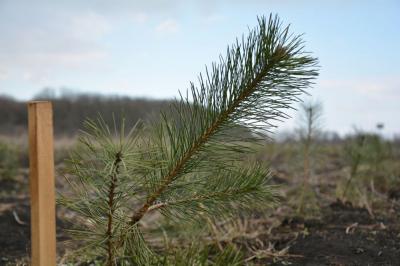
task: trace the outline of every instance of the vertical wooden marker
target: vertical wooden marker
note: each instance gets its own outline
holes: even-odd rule
[[[55,192],[54,169],[53,135],[52,106],[51,102],[41,101],[28,102],[29,144],[30,184],[31,212],[31,266],[52,266],[56,265],[56,242],[55,219]]]

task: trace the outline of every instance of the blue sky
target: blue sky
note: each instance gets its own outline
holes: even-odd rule
[[[257,15],[278,14],[285,24],[291,24],[293,33],[305,33],[306,48],[319,58],[321,67],[320,76],[310,93],[324,104],[324,128],[342,133],[351,132],[353,126],[367,130],[373,130],[378,122],[384,122],[386,135],[400,134],[400,35],[400,1],[290,1],[249,0],[213,1],[209,0],[199,1],[160,0],[156,1],[109,1],[101,0],[73,1],[22,1],[0,0],[0,94],[6,94],[22,100],[27,100],[45,87],[74,89],[75,91],[125,95],[136,97],[171,98],[178,95],[178,90],[186,90],[190,81],[195,81],[198,73],[225,51],[227,45],[257,24]],[[296,127],[296,118],[281,127],[287,129]]]

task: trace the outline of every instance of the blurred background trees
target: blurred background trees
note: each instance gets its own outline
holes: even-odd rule
[[[70,136],[75,135],[82,124],[85,118],[93,119],[100,114],[108,124],[113,124],[113,115],[123,115],[134,124],[137,120],[151,117],[152,113],[157,113],[169,104],[172,100],[155,100],[113,96],[109,97],[91,94],[86,94],[64,93],[57,97],[53,90],[45,89],[35,97],[35,100],[50,100],[53,102],[54,114],[54,131],[56,136]],[[27,132],[27,119],[26,102],[21,102],[5,96],[0,96],[0,134],[5,135],[19,135]]]

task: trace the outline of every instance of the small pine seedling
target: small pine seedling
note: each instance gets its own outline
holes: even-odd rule
[[[316,138],[320,132],[321,127],[322,109],[322,102],[306,102],[301,104],[301,128],[299,129],[300,141],[302,145],[303,153],[303,179],[301,191],[300,202],[298,208],[298,212],[301,213],[303,212],[305,195],[308,188],[311,172],[311,155],[314,144]]]
[[[73,194],[61,197],[60,202],[70,209],[78,213],[82,220],[81,227],[70,231],[83,242],[82,249],[88,254],[104,259],[106,265],[148,265],[157,264],[157,257],[147,243],[141,225],[143,218],[157,212],[177,223],[197,223],[206,217],[224,218],[255,208],[259,210],[276,202],[276,191],[268,184],[269,172],[261,164],[241,164],[244,153],[251,152],[250,145],[264,137],[274,125],[274,121],[286,118],[285,112],[312,83],[318,73],[317,60],[305,52],[302,38],[291,34],[288,27],[283,27],[278,17],[259,18],[257,27],[227,49],[226,55],[199,76],[198,85],[191,83],[190,88],[165,112],[161,113],[159,121],[146,124],[140,130],[137,126],[125,135],[124,122],[120,129],[112,129],[101,120],[86,122],[86,130],[80,138],[80,147],[70,160],[68,175]],[[245,128],[252,133],[232,136],[231,131]]]

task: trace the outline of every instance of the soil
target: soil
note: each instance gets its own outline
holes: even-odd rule
[[[272,226],[267,219],[259,237],[265,246],[272,244],[275,253],[271,256],[254,258],[249,260],[259,265],[299,265],[318,266],[327,265],[334,266],[345,265],[354,266],[358,265],[363,266],[400,266],[400,227],[399,216],[400,212],[399,203],[392,198],[387,197],[389,203],[392,199],[396,204],[388,208],[383,208],[380,213],[375,212],[372,216],[367,209],[355,207],[350,204],[337,201],[325,203],[319,218],[306,219],[291,215],[292,211],[284,211],[278,216],[279,224]],[[0,265],[15,265],[17,261],[28,261],[30,250],[30,229],[29,222],[30,218],[29,201],[27,190],[27,181],[18,182],[13,184],[8,181],[2,181],[0,185],[1,198],[0,203]],[[69,227],[64,213],[58,210],[57,225],[57,237],[59,257],[62,257],[65,250],[63,240],[68,239],[62,228]],[[244,247],[250,246],[252,239],[246,239],[240,244]],[[5,190],[14,192],[4,194]],[[250,251],[247,255],[251,255]]]
[[[336,266],[342,265],[379,266],[396,266],[400,265],[400,229],[396,215],[390,215],[384,214],[372,218],[366,209],[353,207],[350,203],[343,203],[338,201],[329,205],[323,212],[323,217],[320,219],[314,219],[306,220],[296,217],[285,219],[280,226],[273,230],[271,234],[280,238],[276,243],[275,248],[279,250],[289,245],[288,257],[271,265],[296,265],[319,266],[325,265]],[[289,233],[292,237],[288,236]]]
[[[388,216],[371,217],[367,210],[339,202],[334,202],[327,207],[321,219],[313,219],[305,220],[300,217],[285,218],[278,227],[274,228],[270,234],[275,238],[266,240],[274,242],[277,251],[289,246],[288,253],[281,258],[277,257],[274,261],[269,260],[264,262],[273,265],[295,265],[320,266],[324,265],[337,266],[342,265],[379,266],[400,265],[400,229],[395,219]],[[2,199],[0,213],[0,265],[5,265],[19,259],[29,257],[30,243],[29,237],[30,233],[29,220],[29,202],[28,198],[11,197]],[[67,239],[62,230],[66,225],[62,220],[57,219],[57,235],[59,243]],[[58,246],[59,252],[63,253],[62,246]],[[15,218],[13,211],[17,214],[19,221]]]
[[[30,206],[28,192],[28,185],[26,173],[25,173],[14,180],[1,180],[0,183],[0,266],[5,265],[15,265],[21,261],[21,265],[25,265],[30,255]],[[63,254],[65,249],[64,242],[68,237],[64,231],[65,228],[69,227],[68,223],[64,218],[61,211],[57,210],[57,218],[56,222],[57,226],[56,230],[57,238],[57,248],[59,255]]]
[[[29,238],[30,234],[29,219],[29,206],[25,202],[27,201],[24,199],[16,199],[8,198],[6,199],[2,199],[2,206],[10,206],[6,210],[0,213],[0,257],[2,262],[11,261],[29,255],[30,242]],[[17,214],[21,222],[26,224],[20,224],[15,220],[13,212]]]

